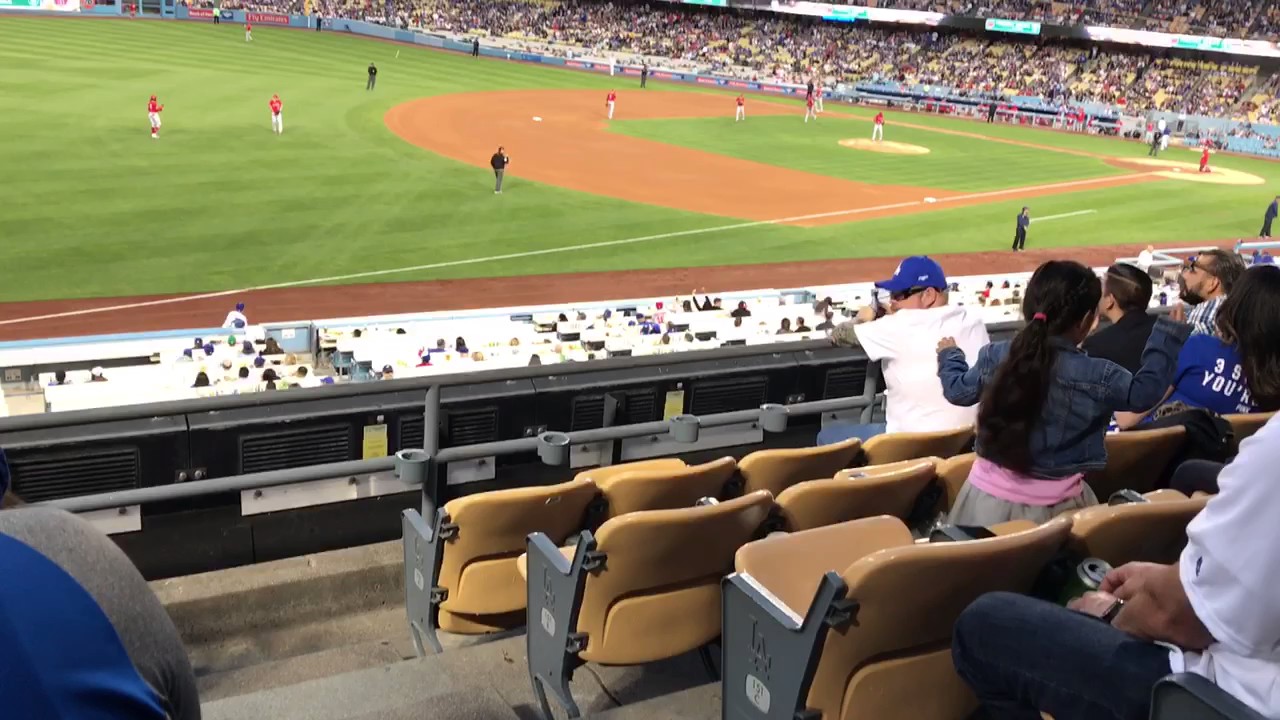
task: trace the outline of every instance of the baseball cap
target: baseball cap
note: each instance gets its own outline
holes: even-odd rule
[[[101,366],[97,366],[91,369],[91,376],[104,376],[104,370]]]
[[[926,256],[912,256],[902,260],[891,279],[874,283],[875,287],[892,293],[901,292],[915,288],[932,288],[945,291],[948,286],[943,269],[937,262]]]

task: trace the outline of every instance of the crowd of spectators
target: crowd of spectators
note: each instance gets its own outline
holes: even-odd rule
[[[875,80],[954,88],[962,94],[1038,95],[1063,103],[1095,102],[1197,114],[1231,115],[1242,105],[1258,71],[1256,66],[1176,59],[1153,59],[1150,55],[976,37],[935,30],[899,29],[825,22],[815,18],[760,12],[704,9],[677,5],[578,0],[559,2],[500,0],[270,0],[264,5],[250,1],[247,6],[297,12],[307,8],[326,17],[351,17],[379,23],[464,34],[500,36],[576,52],[647,62],[753,79],[801,84],[815,78],[829,86]],[[1030,0],[961,0],[945,11],[1062,21],[1040,15],[1053,12],[1092,23],[1108,18],[1157,18],[1165,25],[1180,17],[1210,28],[1246,28],[1252,17],[1252,0],[1200,3],[1190,0],[1098,0],[1066,5]],[[909,0],[894,6],[937,10],[937,4]],[[1261,27],[1280,18],[1271,13]]]

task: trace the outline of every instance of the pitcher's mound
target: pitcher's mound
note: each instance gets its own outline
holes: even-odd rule
[[[1125,158],[1116,164],[1142,170],[1154,170],[1154,174],[1163,178],[1204,183],[1241,186],[1265,184],[1265,180],[1258,176],[1245,172],[1214,166],[1211,160],[1209,173],[1200,173],[1198,163],[1172,161],[1150,158]]]
[[[908,155],[921,155],[930,153],[930,149],[922,146],[888,141],[874,141],[864,138],[857,139],[845,139],[839,140],[839,145],[854,149],[891,154]]]

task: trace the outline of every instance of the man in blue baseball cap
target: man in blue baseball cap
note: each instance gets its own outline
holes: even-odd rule
[[[828,444],[856,437],[864,439],[885,432],[929,432],[951,430],[976,423],[977,407],[954,407],[943,396],[937,373],[936,347],[940,338],[953,337],[969,359],[976,359],[978,351],[991,341],[984,323],[976,309],[949,305],[947,278],[941,266],[928,256],[912,256],[903,260],[891,278],[874,284],[878,292],[872,305],[861,309],[854,320],[840,324],[832,330],[831,340],[839,346],[862,348],[870,360],[881,362],[886,388],[886,423],[865,425],[835,424],[824,427],[818,438],[819,444]],[[879,297],[887,295],[887,304]]]

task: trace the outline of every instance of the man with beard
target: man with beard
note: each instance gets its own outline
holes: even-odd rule
[[[1215,334],[1215,320],[1218,308],[1246,269],[1244,262],[1237,254],[1220,249],[1211,249],[1191,258],[1183,267],[1179,276],[1180,298],[1187,304],[1192,306],[1185,318],[1193,327],[1192,334]],[[1174,308],[1174,314],[1180,313],[1181,308]]]

